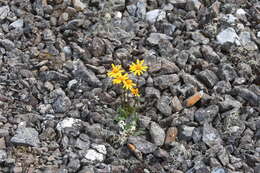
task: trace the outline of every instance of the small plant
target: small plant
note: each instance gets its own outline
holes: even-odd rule
[[[122,104],[118,107],[117,111],[117,115],[118,114],[115,120],[118,124],[120,128],[120,142],[122,145],[127,138],[127,137],[136,133],[136,129],[138,120],[137,112],[138,112],[139,101],[140,93],[138,87],[138,82],[136,83],[129,77],[129,73],[124,70],[121,65],[117,65],[111,64],[112,68],[107,74],[111,79],[112,77],[112,82],[114,85],[118,85],[123,91],[123,93],[120,98]],[[144,60],[140,61],[141,60],[138,60],[134,63],[133,61],[129,67],[129,71],[133,73],[137,77],[142,75],[148,68],[148,66],[144,65]],[[133,103],[130,102],[130,99],[132,99]]]

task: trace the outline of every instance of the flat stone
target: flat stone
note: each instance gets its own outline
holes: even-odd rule
[[[157,108],[162,114],[166,116],[170,116],[172,112],[171,102],[171,98],[167,96],[163,96],[159,99],[158,100],[156,106]]]
[[[195,128],[195,127],[188,126],[186,125],[182,125],[180,129],[180,136],[183,140],[190,141],[192,139],[193,131]]]
[[[128,139],[128,143],[135,145],[138,150],[145,154],[147,154],[151,153],[155,151],[157,147],[156,145],[138,136],[130,136]]]
[[[200,79],[204,85],[205,84],[207,87],[212,88],[213,88],[218,81],[218,78],[214,72],[210,70],[203,70],[205,71],[201,71],[197,76],[199,80]]]
[[[91,144],[91,147],[100,153],[104,154],[105,156],[107,153],[106,146],[105,145],[97,144]]]
[[[61,121],[57,124],[56,129],[60,131],[66,128],[68,128],[80,126],[81,120],[73,118],[65,118],[65,119]]]
[[[255,106],[259,106],[260,104],[260,97],[258,95],[246,88],[238,87],[236,87],[232,89],[232,92],[236,95],[237,95],[241,97],[252,105]]]
[[[159,33],[151,33],[147,39],[147,42],[152,45],[158,45],[161,39],[162,40],[172,40],[173,38],[165,34]]]
[[[196,77],[187,73],[182,72],[180,75],[183,80],[184,83],[186,84],[190,84],[196,87],[201,90],[202,89],[206,88],[205,87],[202,83],[195,78]]]
[[[95,162],[95,161],[100,162],[102,162],[104,159],[104,155],[100,153],[93,149],[90,149],[86,151],[85,159],[86,158],[88,160]]]
[[[4,20],[8,15],[10,11],[10,10],[9,6],[4,6],[0,7],[0,20]]]
[[[202,125],[205,121],[210,122],[214,121],[213,120],[219,112],[219,107],[216,105],[211,105],[206,108],[200,108],[195,112],[194,117],[197,122]]]
[[[155,143],[155,145],[160,146],[162,146],[164,142],[165,138],[165,134],[164,130],[157,124],[158,123],[152,122],[150,126],[150,133],[153,143]]]
[[[161,89],[165,89],[172,85],[176,84],[179,80],[179,76],[176,74],[173,74],[169,75],[162,75],[154,78],[154,86],[158,86]]]
[[[200,101],[203,96],[203,91],[199,91],[201,92],[196,92],[196,93],[188,98],[184,101],[184,105],[187,107],[190,107],[197,103],[199,101]]]
[[[146,21],[152,24],[156,22],[156,18],[157,19],[159,15],[162,10],[158,9],[154,9],[156,10],[152,10],[146,13]]]
[[[159,99],[160,97],[160,91],[157,89],[153,87],[146,87],[145,90],[145,97],[148,98],[155,98]]]
[[[208,45],[203,45],[201,48],[201,53],[203,54],[203,58],[209,62],[212,63],[218,63],[220,62],[220,58],[218,54],[213,50],[213,48]]]
[[[192,39],[197,42],[203,44],[208,44],[209,43],[209,39],[205,37],[202,33],[198,32],[192,32],[191,35]]]
[[[73,0],[73,4],[75,9],[80,11],[85,9],[86,7],[86,3],[85,5],[82,1],[81,3],[81,0]]]
[[[203,142],[209,146],[209,147],[213,147],[215,145],[221,145],[222,141],[222,139],[221,139],[219,134],[218,131],[206,122],[205,124],[204,122],[203,130],[203,134],[202,138]]]
[[[231,43],[237,43],[235,44],[240,45],[239,39],[238,35],[237,35],[235,30],[232,28],[230,27],[222,31],[218,34],[216,38],[217,38],[218,43],[223,44],[228,42]]]
[[[16,130],[16,134],[12,137],[10,141],[14,144],[21,145],[25,145],[34,147],[38,147],[40,143],[40,141],[38,135],[39,135],[37,131],[33,128],[25,128],[21,127],[23,128],[19,128]]]
[[[15,21],[9,25],[11,28],[15,28],[22,29],[24,25],[24,23],[23,19],[19,19]]]

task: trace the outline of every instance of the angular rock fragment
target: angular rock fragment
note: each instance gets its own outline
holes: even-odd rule
[[[200,79],[207,87],[212,88],[213,88],[216,83],[218,82],[218,78],[213,71],[207,70],[203,71],[202,71],[197,75],[198,79]]]
[[[183,108],[181,103],[178,97],[176,95],[174,98],[173,96],[172,103],[173,111],[176,112],[178,112],[182,110]]]
[[[174,142],[176,140],[178,133],[178,129],[175,127],[170,127],[167,131],[165,139],[165,143],[166,145],[172,143],[170,142]]]
[[[199,92],[197,92],[193,95],[184,101],[184,105],[187,107],[190,107],[197,103],[203,96],[203,92],[201,91]]]
[[[37,147],[39,146],[40,142],[38,135],[39,135],[37,131],[33,128],[27,128],[21,127],[16,130],[16,134],[12,137],[10,141],[14,144],[19,145],[24,145],[28,146]]]
[[[130,136],[128,139],[128,143],[133,144],[135,145],[138,150],[145,154],[148,154],[154,152],[156,149],[157,148],[156,145],[138,136]]]
[[[171,102],[171,98],[167,96],[163,96],[159,99],[158,100],[156,106],[159,111],[166,116],[167,116],[171,115],[172,111]]]
[[[222,139],[221,139],[219,134],[217,130],[210,125],[210,124],[206,122],[205,124],[204,122],[203,131],[203,135],[202,139],[204,143],[208,145],[209,147],[213,147],[215,145],[221,145],[222,141]]]
[[[240,43],[238,35],[237,35],[235,30],[232,28],[230,27],[222,31],[218,34],[216,38],[217,38],[217,41],[221,44],[228,43],[226,42],[233,43],[237,43],[235,44],[240,45]]]
[[[169,75],[162,75],[154,78],[154,85],[157,86],[161,89],[165,89],[172,85],[176,84],[179,80],[179,78],[177,74],[173,74]]]
[[[160,146],[162,146],[164,142],[165,138],[165,134],[164,130],[157,124],[158,123],[152,122],[150,126],[150,133],[153,143],[155,143],[155,145]]]
[[[172,40],[173,38],[165,34],[159,33],[151,33],[147,39],[147,42],[152,45],[158,45],[161,39],[162,40]]]

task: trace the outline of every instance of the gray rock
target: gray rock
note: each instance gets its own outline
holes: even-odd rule
[[[195,127],[188,126],[186,125],[182,125],[180,129],[180,136],[183,140],[190,141],[192,139],[193,131],[195,128]]]
[[[103,154],[100,153],[95,150],[91,149],[90,149],[86,151],[85,159],[89,160],[90,161],[96,162],[100,162],[104,161],[105,158]]]
[[[186,4],[186,8],[188,11],[193,10],[199,10],[202,4],[201,4],[199,0],[188,0]]]
[[[176,61],[179,67],[184,68],[186,64],[188,61],[189,57],[189,53],[188,52],[184,50],[185,51],[181,51],[177,57]]]
[[[83,63],[82,61],[78,60],[77,61],[73,61],[73,65],[74,69],[72,72],[75,78],[79,78],[81,80],[86,81],[89,85],[94,87],[98,87],[102,85],[101,81],[96,77],[95,73],[91,71],[92,70],[86,68],[86,67]]]
[[[226,93],[230,92],[232,88],[231,89],[231,84],[229,82],[223,81],[219,81],[213,88],[215,92],[220,93]]]
[[[205,70],[203,71],[202,71],[197,75],[198,79],[202,81],[202,83],[203,83],[209,88],[213,88],[218,81],[218,78],[214,72],[210,70]]]
[[[178,112],[182,110],[183,108],[183,107],[178,97],[176,96],[174,96],[172,100],[173,113],[174,112]]]
[[[89,149],[90,145],[90,141],[84,141],[79,138],[77,138],[75,145],[75,147],[82,150],[86,150]]]
[[[234,98],[229,95],[225,95],[225,100],[221,102],[218,103],[219,107],[221,112],[227,111],[233,108],[239,108],[243,105],[238,101],[234,99]]]
[[[146,21],[152,24],[156,22],[156,20],[159,15],[161,11],[160,9],[154,9],[156,10],[152,10],[146,13]]]
[[[56,71],[42,71],[44,72],[40,72],[40,78],[45,81],[51,81],[49,80],[58,81],[65,81],[69,79],[69,76],[68,76]]]
[[[217,38],[218,43],[223,44],[228,42],[233,43],[237,43],[235,44],[240,45],[239,39],[238,35],[237,35],[235,30],[232,28],[230,27],[222,31],[218,34],[216,38]]]
[[[166,116],[170,116],[172,112],[171,102],[171,98],[167,96],[163,96],[159,99],[158,100],[156,106],[157,108],[162,114]]]
[[[217,130],[210,125],[209,124],[208,122],[205,122],[203,128],[203,134],[202,138],[203,142],[209,146],[209,147],[213,147],[215,145],[221,145],[222,141],[222,139],[221,139],[219,134]]]
[[[17,29],[22,29],[24,25],[24,23],[23,19],[19,19],[15,21],[9,25],[9,27]]]
[[[98,57],[102,56],[103,54],[104,56],[105,50],[105,44],[102,39],[101,39],[97,37],[95,37],[92,41],[92,45],[90,51],[91,52],[93,56]]]
[[[53,96],[54,101],[52,105],[53,108],[56,113],[63,113],[70,109],[71,103],[70,98],[69,100],[69,96],[68,98],[65,93],[62,89],[59,88],[55,90],[51,93],[52,98]]]
[[[161,33],[168,34],[166,35],[172,36],[176,29],[177,28],[176,25],[163,21],[164,22],[157,22],[155,25],[158,31]],[[160,44],[159,45],[160,47]]]
[[[172,85],[176,84],[179,80],[179,76],[176,74],[173,74],[169,75],[162,75],[154,78],[154,85],[159,87],[161,89],[165,89]]]
[[[0,163],[1,163],[5,162],[7,158],[7,154],[5,150],[1,150],[0,148]]]
[[[151,117],[145,116],[141,116],[140,114],[139,119],[139,121],[138,121],[140,125],[140,127],[147,128],[148,128],[149,125],[151,121]]]
[[[155,98],[159,99],[160,97],[160,91],[157,89],[153,87],[146,87],[145,90],[145,97],[148,98]]]
[[[195,77],[187,73],[182,72],[180,75],[183,80],[185,84],[190,84],[196,87],[201,90],[202,89],[206,88],[205,87],[202,83],[198,81]]]
[[[250,32],[243,31],[245,32],[241,32],[239,35],[239,38],[242,46],[244,46],[247,50],[252,51],[254,51],[258,49],[258,47],[251,39],[251,37]]]
[[[11,40],[7,39],[0,39],[0,45],[2,45],[6,50],[10,51],[15,48],[15,45]]]
[[[80,11],[80,10],[84,10],[86,7],[86,3],[85,5],[82,1],[81,3],[81,0],[72,0],[74,8]]]
[[[25,145],[34,147],[38,147],[40,143],[39,137],[38,136],[38,132],[33,128],[27,128],[21,127],[16,130],[16,134],[12,137],[10,141],[14,144],[21,145]]]
[[[248,102],[253,106],[259,106],[260,104],[260,97],[258,95],[246,88],[238,87],[236,87],[232,89],[232,92],[235,93],[233,94],[241,97]]]
[[[201,52],[203,55],[204,59],[211,63],[218,63],[220,62],[220,58],[218,54],[208,45],[203,45],[201,48]]]
[[[234,68],[229,64],[225,64],[221,66],[218,71],[218,75],[220,79],[228,81],[233,81],[237,76],[237,74]]]
[[[180,71],[179,67],[173,62],[169,60],[165,59],[162,59],[161,62],[161,68],[159,73],[157,73],[163,75],[167,74],[171,74],[176,73]]]
[[[49,29],[45,29],[43,32],[43,40],[48,41],[55,42],[56,41],[56,37],[53,32],[53,31]]]
[[[8,15],[10,11],[10,10],[9,6],[4,6],[0,7],[0,21],[5,19]]]
[[[163,159],[163,160],[167,160],[168,157],[169,159],[169,153],[166,151],[162,149],[158,148],[153,154],[157,157]]]
[[[158,147],[154,144],[146,140],[139,136],[130,136],[128,139],[128,143],[134,144],[138,150],[145,154],[148,154],[154,152],[157,148]]]
[[[104,154],[105,156],[107,153],[107,151],[105,145],[97,144],[93,144],[95,143],[91,144],[91,148],[92,148],[99,152],[100,153]]]
[[[200,141],[202,138],[202,128],[198,127],[199,128],[196,128],[193,130],[192,137],[194,143],[196,143],[200,142]]]
[[[80,160],[78,159],[70,159],[69,164],[68,162],[67,169],[70,171],[68,172],[73,172],[77,171],[80,167]]]
[[[173,38],[165,34],[159,33],[151,33],[147,39],[147,42],[152,45],[158,45],[161,39],[162,40],[172,40]]]
[[[213,168],[211,172],[212,173],[227,173],[227,171],[223,168]]]
[[[66,128],[75,128],[73,127],[77,128],[81,126],[81,121],[80,119],[70,118],[66,118],[64,119],[57,124],[56,129],[60,131],[62,131]]]
[[[136,4],[136,11],[135,15],[136,17],[141,19],[145,19],[146,11],[146,3],[143,1],[138,1]]]
[[[152,122],[150,126],[150,132],[151,138],[154,144],[155,142],[155,145],[160,146],[162,146],[164,143],[165,138],[165,134],[164,130],[157,124],[158,123]]]
[[[205,37],[202,33],[198,32],[192,32],[191,35],[192,39],[197,42],[201,44],[208,44],[209,43],[209,39]]]
[[[219,112],[219,107],[216,105],[212,105],[208,106],[205,110],[204,108],[200,108],[195,112],[194,117],[197,122],[202,125],[205,121],[210,122],[214,121],[213,120]]]

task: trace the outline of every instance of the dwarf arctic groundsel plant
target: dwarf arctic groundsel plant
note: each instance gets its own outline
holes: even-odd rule
[[[118,115],[115,119],[119,126],[121,130],[119,133],[120,133],[121,137],[121,142],[119,143],[122,143],[126,140],[129,135],[133,135],[135,133],[138,119],[137,114],[139,102],[140,93],[138,87],[138,83],[136,83],[129,77],[129,73],[133,73],[137,78],[143,74],[148,68],[149,67],[144,64],[144,60],[139,61],[137,58],[136,62],[132,62],[130,66],[129,67],[129,72],[123,69],[121,65],[117,65],[113,64],[111,65],[112,69],[107,73],[108,77],[112,78],[112,84],[117,85],[123,90],[123,94],[121,96],[121,104],[117,110],[118,114]],[[129,103],[131,98],[133,98],[134,102],[133,104]]]

